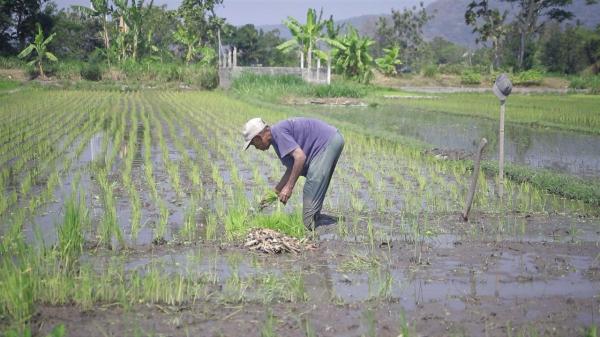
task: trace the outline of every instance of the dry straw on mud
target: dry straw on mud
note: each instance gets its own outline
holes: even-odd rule
[[[269,254],[292,253],[296,254],[308,250],[314,250],[318,247],[313,243],[308,243],[307,239],[297,239],[280,233],[274,230],[268,229],[258,228],[250,231],[243,246],[251,250]]]

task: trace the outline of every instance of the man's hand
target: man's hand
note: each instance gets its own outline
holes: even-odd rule
[[[285,205],[291,196],[293,188],[286,184],[279,193],[279,200]]]

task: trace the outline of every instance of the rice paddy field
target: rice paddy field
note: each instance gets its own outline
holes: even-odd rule
[[[595,336],[600,314],[600,213],[597,205],[564,198],[525,182],[505,181],[503,199],[498,198],[495,178],[480,173],[470,222],[459,221],[473,168],[469,161],[449,160],[431,154],[410,142],[375,136],[366,125],[380,125],[365,116],[370,110],[303,109],[252,103],[225,92],[51,90],[28,88],[0,96],[0,295],[0,331],[9,336],[59,334],[63,327],[68,336],[405,336]],[[296,114],[318,115],[339,128],[347,141],[325,201],[324,212],[339,217],[338,223],[308,232],[300,219],[302,178],[287,206],[273,205],[261,211],[259,204],[285,171],[273,152],[242,151],[241,127],[248,118],[260,116],[270,124]],[[246,250],[242,243],[252,228],[273,228],[316,246],[299,254],[267,255]],[[569,117],[569,129],[595,132],[599,109],[595,105],[579,117]],[[382,119],[381,129],[391,134],[399,120]],[[371,111],[375,117],[389,116],[384,106]],[[552,113],[548,124],[563,119],[561,112]],[[536,109],[535,99],[519,101]]]

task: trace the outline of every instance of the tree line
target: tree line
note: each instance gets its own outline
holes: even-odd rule
[[[511,3],[517,11],[510,21],[507,12],[501,12],[488,0],[473,0],[465,9],[465,24],[471,26],[479,47],[471,50],[438,37],[426,42],[422,29],[437,13],[428,13],[423,4],[400,10],[392,10],[390,16],[378,19],[374,36],[366,36],[354,28],[336,23],[333,16],[323,17],[323,10],[308,9],[304,20],[287,17],[284,23],[293,37],[287,41],[281,38],[278,31],[265,32],[251,24],[235,27],[215,13],[215,8],[223,4],[223,0],[184,0],[176,10],[154,5],[152,0],[91,0],[90,6],[76,6],[59,10],[53,2],[45,0],[5,0],[0,3],[0,54],[4,56],[19,56],[36,66],[40,75],[44,76],[43,66],[44,61],[71,60],[110,67],[172,63],[215,68],[219,57],[219,48],[233,46],[238,50],[238,65],[288,66],[317,67],[327,63],[338,73],[361,82],[369,82],[375,69],[390,77],[400,72],[435,72],[440,70],[460,73],[466,69],[511,69],[517,71],[536,69],[563,74],[598,73],[600,56],[600,28],[590,29],[573,22],[574,14],[567,9],[573,0],[499,0]],[[590,5],[596,1],[586,0]]]

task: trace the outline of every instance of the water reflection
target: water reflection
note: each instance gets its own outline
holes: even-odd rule
[[[418,139],[439,148],[474,152],[481,138],[486,137],[489,141],[486,153],[486,159],[497,159],[498,121],[466,116],[461,116],[444,113],[425,111],[392,105],[375,108],[332,107],[319,111],[327,116],[361,125],[367,125],[372,128]],[[517,125],[508,123],[505,127],[505,157],[507,161],[526,165],[537,168],[545,168],[586,177],[600,177],[600,136]]]

